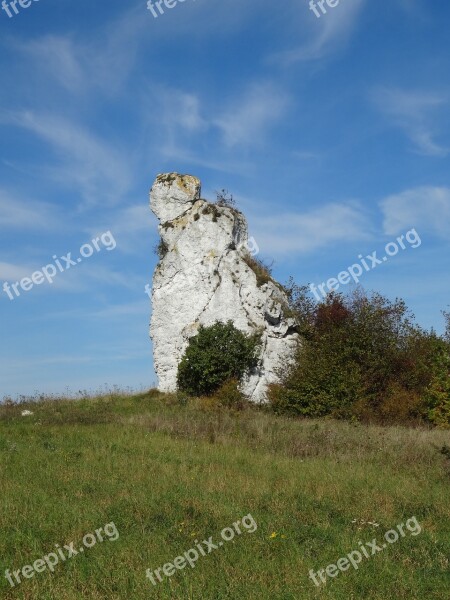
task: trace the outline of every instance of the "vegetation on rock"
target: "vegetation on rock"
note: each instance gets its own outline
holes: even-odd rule
[[[243,259],[249,268],[253,271],[256,276],[257,282],[257,286],[260,287],[270,281],[273,281],[271,274],[271,267],[267,265],[261,260],[248,254],[243,257]]]
[[[154,250],[160,261],[162,260],[167,253],[169,249],[166,242],[161,238],[160,237],[159,243],[155,246]]]

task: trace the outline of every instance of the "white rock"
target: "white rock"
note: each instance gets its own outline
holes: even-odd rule
[[[23,410],[21,413],[22,416],[29,416],[34,414],[34,413],[28,410]]]
[[[196,178],[188,175],[184,176],[178,176],[175,174],[164,174],[158,176],[152,188],[152,209],[162,224],[173,220],[179,217],[191,208],[193,203],[200,198],[200,192],[201,186],[200,181]]]
[[[247,223],[243,214],[232,208],[212,204],[200,198],[201,182],[195,177],[172,173],[158,176],[150,192],[150,206],[159,220],[159,233],[168,250],[154,272],[152,294],[153,309],[150,332],[153,342],[155,368],[161,391],[175,391],[178,365],[185,351],[190,337],[196,334],[200,325],[211,325],[218,321],[232,320],[236,328],[246,333],[251,333],[257,330],[262,334],[262,347],[259,365],[242,383],[242,391],[254,402],[265,402],[267,385],[278,381],[277,371],[291,361],[299,339],[294,320],[284,317],[282,308],[287,306],[287,299],[283,290],[272,280],[258,287],[256,274],[244,259],[250,257]]]

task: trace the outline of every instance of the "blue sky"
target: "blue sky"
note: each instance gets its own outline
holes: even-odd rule
[[[38,0],[12,17],[0,10],[0,285],[19,281],[70,252],[76,258],[82,245],[110,230],[116,246],[95,251],[92,256],[14,298],[0,290],[1,337],[0,356],[0,396],[95,389],[103,385],[137,388],[155,383],[149,337],[150,301],[144,290],[156,265],[157,226],[148,206],[148,192],[157,173],[171,171],[194,174],[203,181],[203,197],[214,199],[214,190],[228,188],[247,217],[263,258],[274,263],[274,275],[283,282],[292,274],[299,283],[325,282],[375,250],[382,256],[385,245],[415,227],[422,243],[417,248],[407,247],[361,278],[364,288],[404,298],[422,325],[442,331],[441,310],[450,305],[449,251],[450,241],[450,60],[448,34],[450,4],[445,0],[344,0],[317,19],[306,0],[187,0],[155,19],[144,1]]]

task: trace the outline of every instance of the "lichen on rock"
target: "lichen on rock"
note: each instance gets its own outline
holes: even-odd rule
[[[201,198],[201,181],[194,176],[169,173],[157,176],[150,193],[150,206],[159,221],[159,232],[165,251],[153,277],[152,300],[153,308],[150,331],[153,342],[155,368],[161,391],[176,391],[178,365],[187,347],[189,338],[196,334],[200,325],[209,326],[218,321],[226,322],[232,320],[236,328],[246,333],[260,332],[262,338],[261,355],[258,365],[242,383],[242,391],[252,401],[264,403],[268,384],[278,382],[278,370],[292,360],[299,338],[294,318],[285,318],[283,308],[287,303],[287,298],[281,286],[270,278],[262,283],[251,267],[247,222],[243,214],[234,208],[211,203]]]

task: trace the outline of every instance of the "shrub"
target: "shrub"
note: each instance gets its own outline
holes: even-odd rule
[[[318,304],[312,303],[305,295],[305,289],[292,283],[287,289],[291,310],[297,313],[297,318],[303,338],[296,355],[293,367],[282,375],[282,385],[270,387],[269,396],[274,411],[313,417],[329,415],[341,418],[356,418],[368,421],[391,422],[412,422],[423,418],[436,425],[447,426],[450,420],[450,344],[432,332],[426,332],[416,325],[404,302],[400,299],[393,302],[376,293],[369,296],[359,290],[347,297],[334,293]]]
[[[265,284],[272,280],[271,271],[271,267],[267,265],[260,260],[255,257],[248,254],[243,257],[243,259],[247,265],[255,273],[257,282],[257,286],[260,287]]]
[[[177,382],[180,390],[192,395],[209,395],[213,393],[229,379],[239,380],[257,364],[260,341],[257,336],[248,336],[234,327],[232,320],[226,323],[218,322],[208,327],[200,326],[198,334],[189,340],[189,344],[178,368]]]
[[[220,388],[216,391],[215,396],[220,406],[222,406],[231,409],[242,410],[246,404],[246,400],[239,388],[239,381],[234,378],[224,382]]]
[[[425,396],[427,411],[426,416],[430,422],[437,426],[445,428],[450,428],[450,344],[444,342],[438,338],[435,338],[430,371],[431,372],[430,381],[425,391]]]
[[[223,189],[216,192],[216,204],[219,206],[226,207],[234,209],[236,208],[236,203],[234,199],[232,194],[229,193],[227,189]]]
[[[422,398],[417,390],[409,390],[399,382],[390,382],[390,383],[385,395],[380,404],[378,417],[382,422],[389,423],[402,423],[420,418],[424,403],[424,399]],[[360,416],[364,416],[364,406],[359,407]],[[366,417],[371,418],[370,413]]]

